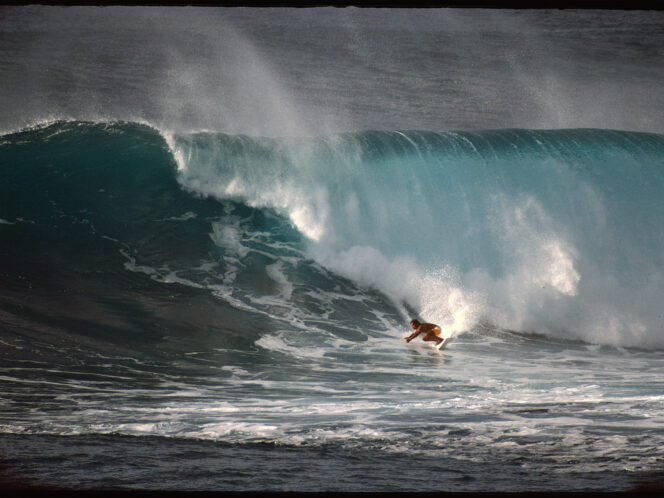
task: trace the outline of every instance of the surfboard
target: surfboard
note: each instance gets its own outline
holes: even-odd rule
[[[449,338],[444,338],[443,341],[435,345],[434,347],[439,350],[443,349],[445,347],[449,340]]]

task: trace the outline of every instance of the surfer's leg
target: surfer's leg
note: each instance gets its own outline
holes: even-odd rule
[[[436,327],[436,328],[429,330],[424,336],[422,341],[436,342],[436,344],[440,344],[444,340],[438,337],[438,336],[441,332],[440,328]]]
[[[427,334],[423,337],[423,341],[435,341],[436,343],[440,343],[441,341],[433,331],[430,331],[426,333]]]

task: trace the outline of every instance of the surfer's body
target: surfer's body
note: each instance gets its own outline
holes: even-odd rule
[[[423,333],[424,335],[422,338],[423,341],[434,341],[438,344],[440,344],[444,341],[439,336],[441,333],[441,328],[437,325],[429,323],[420,323],[417,319],[412,319],[410,324],[414,331],[410,336],[403,338],[408,342],[415,338],[419,335]]]

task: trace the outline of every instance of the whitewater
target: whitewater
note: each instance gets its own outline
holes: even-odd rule
[[[339,9],[62,8],[31,6],[0,10],[0,215],[0,484],[4,487],[257,491],[620,491],[662,479],[664,437],[664,334],[661,304],[664,298],[664,147],[661,13],[640,12]],[[411,317],[438,324],[450,343],[441,352],[418,340],[405,344]]]

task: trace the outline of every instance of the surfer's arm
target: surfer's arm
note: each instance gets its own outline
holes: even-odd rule
[[[410,336],[403,338],[407,341],[405,342],[409,342],[416,337],[422,332],[421,327],[418,327]]]

